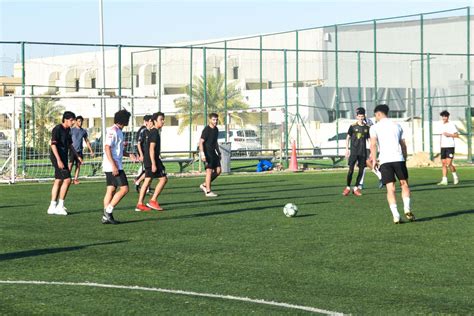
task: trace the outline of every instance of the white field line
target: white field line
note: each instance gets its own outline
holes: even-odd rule
[[[13,280],[0,280],[0,284],[16,284],[39,285],[55,285],[76,286],[99,287],[106,288],[123,289],[145,291],[149,291],[181,295],[205,297],[247,302],[251,303],[275,306],[286,308],[306,311],[330,315],[345,315],[342,313],[325,310],[313,307],[297,305],[272,301],[268,301],[261,299],[254,299],[245,297],[241,297],[229,295],[224,295],[177,290],[136,286],[129,286],[105,284],[85,282],[80,282],[76,283],[72,282],[37,281]]]

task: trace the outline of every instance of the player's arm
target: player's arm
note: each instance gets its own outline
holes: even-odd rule
[[[346,137],[346,150],[345,154],[346,158],[348,158],[350,154],[349,143],[350,145],[350,137],[352,137],[348,134]]]
[[[206,158],[204,152],[204,143],[205,141],[202,137],[199,142],[199,148],[201,160],[205,162],[206,160]]]
[[[155,158],[155,154],[156,142],[150,142],[150,146],[149,155],[152,166],[152,171],[154,174],[157,170],[156,162]]]
[[[114,159],[113,158],[110,145],[106,144],[104,148],[104,153],[105,151],[106,156],[110,163],[112,167],[112,173],[115,177],[116,176],[119,174],[118,168]]]
[[[139,155],[138,159],[141,161],[143,161],[144,154],[143,151],[141,142],[138,142],[137,144],[137,148]]]
[[[84,140],[90,152],[92,157],[95,157],[95,154],[93,150],[90,142],[88,138],[89,137],[85,137]]]
[[[64,165],[59,155],[56,144],[54,143],[52,143],[51,146],[52,151],[56,159],[58,166],[60,169],[64,169],[65,166]]]
[[[77,160],[82,164],[83,162],[82,158],[79,155],[75,149],[72,143],[69,145],[69,149]]]
[[[406,144],[405,139],[400,139],[399,143],[402,151],[402,154],[405,160],[407,159],[407,148]]]
[[[371,136],[370,139],[370,159],[373,166],[376,166],[377,158],[377,154],[376,156],[377,150],[377,137],[375,136]]]

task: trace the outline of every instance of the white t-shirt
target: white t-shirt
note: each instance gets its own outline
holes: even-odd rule
[[[106,135],[106,139],[104,143],[103,166],[103,172],[112,172],[112,165],[106,155],[105,150],[105,145],[109,145],[111,150],[112,156],[118,169],[119,170],[123,170],[122,160],[123,156],[124,146],[124,142],[122,130],[116,125],[112,125],[114,126],[107,128]]]
[[[445,131],[446,132],[451,134],[458,133],[457,127],[456,127],[454,123],[453,123],[449,121],[447,123],[443,123],[441,127],[440,134],[441,134],[440,147],[443,148],[454,148],[455,146],[455,141],[454,137],[449,137],[442,135]]]
[[[403,130],[400,125],[386,118],[384,118],[376,124],[370,127],[370,137],[376,137],[379,153],[379,157],[380,165],[390,162],[395,162],[404,161],[404,159],[400,144],[400,140],[404,139],[403,136]]]

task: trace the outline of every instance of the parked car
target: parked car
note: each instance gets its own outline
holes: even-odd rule
[[[331,137],[326,141],[322,143],[319,147],[314,149],[317,154],[320,154],[324,156],[327,155],[337,155],[337,154],[342,156],[345,155],[346,139],[347,135],[346,131],[342,133],[338,133],[338,134]],[[338,152],[337,148],[339,148]]]
[[[4,132],[0,132],[0,155],[4,156],[8,156],[9,155],[11,151],[12,145],[11,141],[9,140],[8,139]]]
[[[126,152],[130,152],[135,153],[136,149],[135,150],[136,136],[136,132],[133,133],[129,131],[125,131],[127,132],[123,132],[124,138],[124,151]],[[91,142],[91,146],[94,152],[97,153],[102,153],[103,149],[102,136],[101,136],[92,141]]]
[[[260,139],[255,131],[250,129],[232,129],[227,131],[227,141],[231,143],[231,150],[239,152],[244,153],[248,156],[256,156],[260,154],[259,150],[263,149],[260,142]],[[220,143],[225,142],[226,131],[220,131],[218,137],[218,142]],[[251,149],[253,151],[247,151]]]

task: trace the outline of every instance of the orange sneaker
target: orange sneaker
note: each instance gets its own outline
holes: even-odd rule
[[[347,196],[350,194],[351,190],[350,189],[346,187],[343,192],[342,195]]]
[[[157,201],[150,200],[147,204],[147,206],[151,208],[152,209],[159,211],[163,211],[163,208],[159,205]]]
[[[136,209],[135,207],[135,211],[140,212],[147,212],[151,211],[151,208],[144,204],[137,204]]]
[[[362,194],[359,189],[354,189],[353,192],[354,195],[358,196],[362,196]]]

